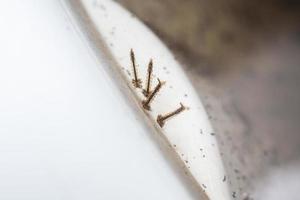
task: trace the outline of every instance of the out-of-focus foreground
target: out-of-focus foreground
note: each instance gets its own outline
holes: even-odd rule
[[[186,69],[204,102],[217,132],[221,149],[224,153],[225,166],[231,171],[231,180],[245,199],[249,193],[259,199],[296,199],[296,191],[300,189],[299,183],[295,178],[299,177],[300,147],[300,105],[300,94],[299,90],[300,80],[300,26],[300,2],[291,0],[286,1],[276,0],[256,1],[218,0],[209,1],[187,0],[155,0],[149,1],[125,0],[118,1],[141,19],[165,41],[182,62],[186,65]]]

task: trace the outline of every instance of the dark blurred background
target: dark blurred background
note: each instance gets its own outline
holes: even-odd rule
[[[117,0],[125,7],[132,12],[157,34],[170,48],[181,63],[183,63],[199,94],[203,100],[217,133],[221,150],[224,155],[225,166],[231,172],[230,181],[232,185],[232,189],[238,193],[240,199],[247,199],[250,195],[255,196],[259,199],[282,199],[280,195],[288,198],[284,199],[300,199],[299,195],[293,193],[292,187],[300,190],[300,181],[292,182],[292,178],[286,179],[288,170],[296,174],[290,177],[299,177],[300,171],[300,88],[300,1],[294,0],[209,0],[153,0],[149,1],[133,0]],[[286,180],[280,185],[272,185],[274,174],[281,180]],[[268,193],[268,188],[273,188],[274,192]],[[290,170],[292,165],[295,169]],[[277,198],[272,198],[273,194]]]

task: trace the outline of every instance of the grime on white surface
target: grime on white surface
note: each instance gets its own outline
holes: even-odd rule
[[[80,7],[78,12],[81,23],[83,23],[85,28],[92,27],[93,36],[91,42],[100,41],[103,46],[108,50],[107,59],[114,61],[111,67],[115,69],[120,75],[127,85],[135,99],[136,104],[155,128],[168,142],[176,154],[185,166],[187,171],[210,199],[231,199],[232,195],[229,191],[226,179],[226,175],[216,140],[216,136],[210,124],[208,117],[200,100],[190,82],[180,66],[169,51],[156,36],[133,16],[114,2],[107,0],[85,0],[83,1],[77,1],[76,7]],[[145,98],[145,85],[148,85],[150,64],[151,66],[151,88],[152,92]],[[168,118],[168,115],[171,111],[172,117]],[[155,93],[152,98],[153,91]]]

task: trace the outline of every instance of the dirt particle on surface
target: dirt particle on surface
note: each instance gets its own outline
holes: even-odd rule
[[[226,176],[225,174],[222,181],[225,182],[226,180]]]
[[[232,192],[232,197],[235,198],[236,198],[236,192]]]

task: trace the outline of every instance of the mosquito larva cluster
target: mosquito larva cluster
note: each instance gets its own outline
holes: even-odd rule
[[[145,87],[142,92],[143,94],[146,98],[141,102],[142,104],[143,109],[148,110],[146,111],[151,111],[151,103],[154,99],[157,94],[158,94],[162,87],[165,83],[158,78],[157,80],[158,82],[156,86],[155,86],[153,90],[151,90],[151,86],[153,69],[153,61],[154,60],[150,59],[147,70],[146,80],[145,83]],[[132,65],[133,70],[133,74],[134,76],[132,80],[132,83],[135,88],[142,88],[142,82],[140,78],[138,76],[138,71],[136,63],[135,56],[133,49],[131,49],[130,52],[130,57]],[[173,111],[169,113],[163,115],[159,114],[156,120],[159,126],[163,127],[166,121],[167,120],[176,115],[177,115],[185,110],[187,108],[181,103],[180,102],[180,107]]]

